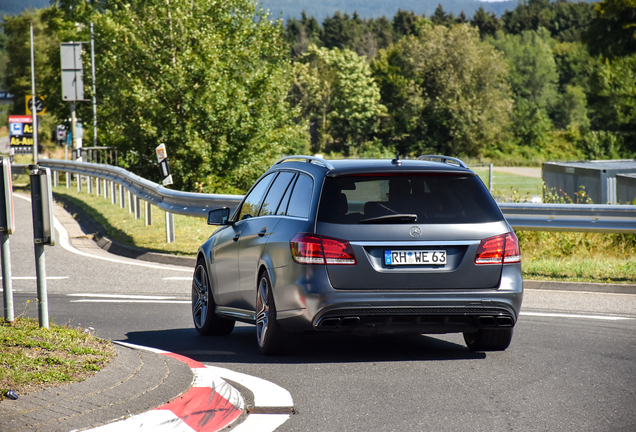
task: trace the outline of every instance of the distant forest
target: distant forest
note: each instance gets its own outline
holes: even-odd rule
[[[351,15],[355,12],[359,17],[368,18],[393,17],[399,10],[412,11],[418,14],[432,15],[440,3],[444,10],[455,15],[459,15],[463,12],[467,17],[471,17],[482,6],[486,12],[494,12],[496,16],[501,16],[508,10],[514,10],[519,2],[515,0],[510,1],[485,2],[474,0],[396,0],[392,1],[380,0],[321,0],[317,1],[307,0],[262,0],[261,2],[264,8],[269,9],[274,17],[278,17],[281,12],[284,20],[291,18],[299,18],[303,11],[309,16],[313,16],[320,21],[338,11]]]

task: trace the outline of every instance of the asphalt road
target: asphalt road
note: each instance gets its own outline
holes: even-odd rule
[[[472,353],[466,348],[460,335],[367,338],[342,335],[312,335],[295,339],[295,348],[289,356],[269,359],[258,355],[253,326],[239,325],[229,337],[200,337],[192,327],[190,315],[190,270],[163,266],[147,267],[76,255],[58,246],[46,248],[47,276],[61,278],[48,280],[50,321],[94,328],[98,336],[173,351],[210,364],[264,378],[289,390],[297,412],[279,431],[459,431],[636,431],[636,295],[620,294],[527,290],[511,347],[503,353]],[[16,312],[37,316],[35,280],[18,278],[35,276],[28,202],[16,199],[18,231],[11,239]]]

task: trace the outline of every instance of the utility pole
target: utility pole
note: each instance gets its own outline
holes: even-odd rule
[[[38,163],[38,130],[37,113],[35,104],[36,98],[35,73],[34,50],[33,22],[30,22],[31,66],[32,90],[31,108],[33,120],[33,163],[36,164]]]

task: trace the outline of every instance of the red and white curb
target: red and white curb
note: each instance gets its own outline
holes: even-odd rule
[[[273,431],[290,418],[293,402],[290,393],[281,387],[266,380],[222,368],[209,366],[184,356],[166,351],[122,342],[115,343],[136,349],[144,350],[171,357],[185,363],[192,369],[194,376],[192,387],[186,392],[174,400],[158,408],[89,430],[96,432],[146,431],[197,432],[215,432],[227,427],[237,420],[244,412],[245,404],[239,392],[222,378],[238,383],[251,390],[254,396],[255,407],[248,408],[248,415],[245,420],[231,429],[233,432],[262,431]],[[272,408],[276,408],[273,412],[278,412],[282,409],[290,413],[270,413],[262,414],[258,412],[272,412]]]

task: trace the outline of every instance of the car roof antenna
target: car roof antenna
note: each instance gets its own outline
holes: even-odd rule
[[[400,154],[397,151],[395,159],[394,159],[390,162],[395,165],[401,165],[402,163],[402,162],[399,158]]]

